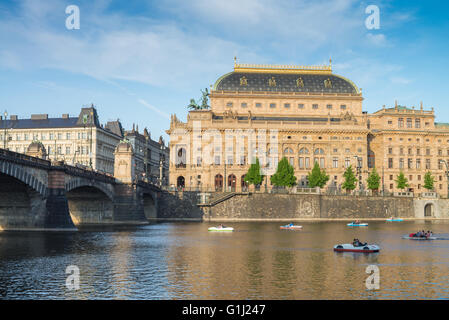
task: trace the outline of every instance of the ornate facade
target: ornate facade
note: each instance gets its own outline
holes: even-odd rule
[[[360,189],[365,189],[368,172],[375,166],[382,179],[384,191],[397,192],[395,178],[401,169],[409,180],[410,191],[423,192],[423,178],[426,171],[430,170],[435,178],[435,189],[441,194],[447,195],[447,182],[443,160],[449,161],[449,126],[434,123],[434,112],[404,107],[384,108],[370,115],[362,110],[363,92],[350,80],[333,73],[331,64],[324,66],[296,66],[252,65],[235,63],[234,71],[220,77],[210,89],[210,109],[189,111],[186,123],[181,121],[173,114],[168,133],[170,137],[170,184],[177,187],[240,191],[247,188],[243,180],[253,158],[259,158],[266,178],[261,187],[271,188],[269,176],[275,172],[277,162],[285,156],[294,167],[299,187],[308,187],[307,176],[316,161],[330,176],[327,188],[340,188],[344,179],[342,174],[350,164],[356,171]]]

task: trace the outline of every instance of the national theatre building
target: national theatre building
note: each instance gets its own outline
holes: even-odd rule
[[[330,177],[326,187],[340,189],[345,169],[352,165],[359,181],[358,188],[365,189],[368,172],[375,167],[382,180],[380,189],[389,192],[398,192],[395,181],[401,170],[408,180],[410,192],[424,193],[424,174],[429,170],[435,178],[435,191],[442,195],[447,196],[446,162],[449,162],[449,124],[435,123],[434,109],[424,110],[422,105],[418,108],[395,105],[389,108],[383,107],[377,112],[369,114],[362,109],[363,96],[361,90],[350,80],[332,73],[332,65],[320,66],[291,66],[242,64],[235,62],[234,71],[220,77],[210,89],[210,108],[189,111],[186,123],[181,121],[173,114],[168,132],[170,136],[170,185],[183,188],[236,191],[247,190],[244,178],[252,161],[258,157],[265,178],[261,188],[272,188],[269,177],[275,172],[278,161],[285,156],[294,168],[298,187],[308,187],[307,176],[316,161]]]

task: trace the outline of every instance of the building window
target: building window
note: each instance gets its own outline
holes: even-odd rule
[[[413,127],[412,124],[412,119],[411,118],[407,118],[407,128],[412,128]]]
[[[420,123],[420,119],[415,119],[415,128],[420,128],[421,127]]]
[[[412,148],[408,148],[408,155],[412,155]]]
[[[66,133],[66,140],[70,140],[71,138],[71,134],[70,133]]]
[[[340,108],[341,110],[345,110],[346,109],[346,105],[341,105]]]
[[[263,105],[261,103],[257,103],[254,105],[258,108],[259,108]]]
[[[244,108],[248,107],[247,106],[247,104],[248,103],[245,102],[241,103],[241,107]]]
[[[430,150],[428,147],[426,150],[426,155],[430,155]]]
[[[59,133],[57,134],[58,140],[62,140],[62,133]]]
[[[66,152],[64,153],[68,154],[72,153],[70,152],[70,150],[71,152],[70,147],[66,147]]]
[[[431,169],[431,164],[430,159],[426,159],[426,169]]]
[[[389,169],[393,168],[393,158],[388,158],[388,168],[391,168]]]
[[[284,106],[285,108],[289,109],[290,108],[290,104],[289,103],[285,103]]]
[[[226,105],[228,107],[232,107],[233,106],[233,102],[227,102]]]
[[[420,169],[421,165],[421,159],[416,159],[416,169]]]
[[[274,103],[270,103],[270,108],[276,108],[276,104]]]
[[[327,107],[327,109],[332,109],[332,104],[329,104],[325,107]]]
[[[388,122],[388,125],[392,125],[393,123],[390,119]]]
[[[306,168],[310,168],[310,158],[306,157],[305,160],[305,166]]]
[[[220,156],[215,156],[215,165],[220,165]]]
[[[404,168],[404,160],[405,159],[401,158],[399,160],[399,168],[402,169]]]
[[[333,168],[338,168],[338,158],[333,158]]]
[[[408,161],[408,169],[412,169],[412,167],[413,163],[412,165],[413,160],[409,158]]]
[[[300,109],[304,109],[304,104],[298,104],[298,108]]]
[[[55,134],[51,133],[49,135],[49,140],[54,140],[54,135]]]
[[[313,104],[312,107],[314,109],[318,109],[318,104]]]
[[[389,147],[391,148],[388,148],[388,154],[393,154],[393,148]]]
[[[400,128],[404,126],[404,122],[403,118],[399,118],[398,121],[398,127],[400,127]]]
[[[345,168],[348,168],[351,164],[350,163],[350,159],[349,158],[345,158]]]
[[[301,169],[305,168],[304,167],[304,158],[300,157],[298,162],[300,170]]]

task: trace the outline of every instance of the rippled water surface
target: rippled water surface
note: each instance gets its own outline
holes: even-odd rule
[[[73,233],[24,233],[0,232],[0,298],[15,299],[449,299],[449,240],[425,241],[403,240],[401,236],[420,229],[431,230],[449,239],[449,222],[435,221],[430,222],[402,222],[398,223],[372,222],[365,228],[351,228],[346,226],[346,222],[303,222],[303,231],[287,231],[278,229],[282,223],[227,223],[237,230],[232,233],[212,233],[206,230],[213,224],[203,223],[160,223],[138,228],[85,230]],[[335,244],[351,242],[356,237],[363,241],[380,244],[381,252],[377,254],[334,253],[332,249]],[[80,289],[72,292],[66,288],[66,268],[70,265],[77,265],[80,271]],[[369,275],[365,272],[368,265],[378,265],[380,272],[380,290],[367,290],[365,280]]]

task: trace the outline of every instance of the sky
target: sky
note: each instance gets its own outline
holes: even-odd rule
[[[278,0],[163,0],[155,1],[133,0],[0,0],[0,111],[26,118],[35,113],[47,113],[51,117],[60,117],[64,112],[77,117],[81,107],[95,104],[102,124],[119,118],[127,131],[136,123],[141,131],[147,126],[154,140],[161,135],[168,140],[165,132],[169,127],[171,113],[185,122],[190,98],[200,99],[202,90],[211,86],[220,76],[233,70],[234,56],[242,63],[269,64],[324,65],[332,58],[333,72],[350,79],[364,92],[363,111],[374,112],[384,106],[394,106],[395,100],[401,105],[419,107],[422,100],[425,109],[435,108],[436,122],[449,122],[449,66],[449,3],[445,1],[428,1]],[[75,4],[79,9],[79,29],[66,28],[66,19],[73,21],[65,8]],[[371,4],[379,8],[379,29],[367,29],[366,22],[372,15],[372,11],[366,11]]]

